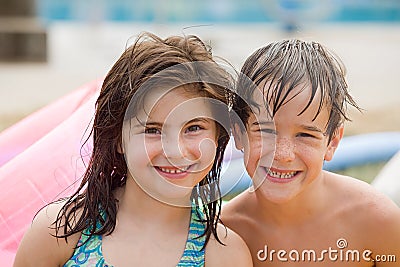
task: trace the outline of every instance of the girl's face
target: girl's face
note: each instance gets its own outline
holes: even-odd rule
[[[206,98],[191,96],[182,88],[178,87],[163,95],[153,91],[147,95],[144,102],[144,110],[125,123],[123,129],[123,148],[128,168],[127,179],[132,179],[148,194],[154,198],[166,203],[176,205],[187,204],[193,187],[201,181],[209,172],[213,164],[216,153],[217,141],[217,127],[212,115],[211,105]]]

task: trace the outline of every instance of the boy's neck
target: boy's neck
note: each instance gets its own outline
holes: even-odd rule
[[[272,202],[265,198],[260,190],[256,190],[255,195],[256,200],[260,208],[260,214],[262,221],[269,221],[274,224],[282,226],[298,225],[304,223],[308,223],[316,217],[320,217],[321,212],[326,213],[326,209],[327,189],[325,191],[323,171],[321,176],[310,184],[307,189],[303,191],[287,202],[279,203]]]

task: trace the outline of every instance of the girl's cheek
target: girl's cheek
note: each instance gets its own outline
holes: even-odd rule
[[[150,159],[156,155],[161,154],[162,154],[164,149],[162,143],[160,142],[150,142],[146,141],[143,146],[138,144],[136,146],[137,151],[144,150],[142,154],[146,155],[148,159]]]
[[[205,138],[200,140],[199,139],[197,151],[199,157],[201,157],[202,161],[204,161],[207,165],[213,163],[216,152],[217,146],[216,141],[211,138]]]

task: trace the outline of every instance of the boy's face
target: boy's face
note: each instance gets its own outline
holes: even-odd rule
[[[264,197],[273,202],[280,203],[289,201],[305,190],[316,179],[322,175],[323,160],[330,160],[342,136],[343,128],[341,128],[328,144],[328,137],[325,133],[329,115],[328,109],[324,104],[319,114],[313,121],[320,103],[320,93],[317,93],[308,109],[300,115],[310,99],[311,91],[310,86],[297,86],[288,96],[286,102],[277,112],[271,121],[261,98],[258,102],[261,108],[251,115],[246,125],[247,133],[243,133],[236,136],[237,148],[244,148],[245,163],[247,171],[252,178],[255,189],[260,190]]]

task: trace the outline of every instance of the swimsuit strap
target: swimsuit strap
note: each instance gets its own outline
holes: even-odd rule
[[[205,229],[205,224],[200,220],[205,216],[200,209],[192,205],[191,213],[191,217],[187,240],[185,245],[185,249],[177,267],[185,267],[189,266],[196,267],[204,266],[204,256],[205,250],[202,249],[205,243],[206,236],[202,235]],[[89,238],[90,229],[85,229],[82,233],[73,255],[64,265],[64,267],[108,267],[112,267],[111,265],[107,265],[102,254],[102,236],[98,235],[93,235]]]
[[[206,235],[203,235],[205,230],[205,224],[200,220],[204,218],[204,214],[197,206],[192,206],[190,223],[188,237],[186,243],[184,252],[180,261],[176,267],[193,266],[204,266],[204,258],[205,249],[203,249],[204,243],[205,245]]]
[[[89,229],[85,229],[82,233],[77,245],[77,247],[74,252],[73,256],[65,263],[64,267],[87,267],[91,266],[100,267],[113,267],[106,264],[102,252],[102,235],[95,235],[89,236],[90,232]]]

